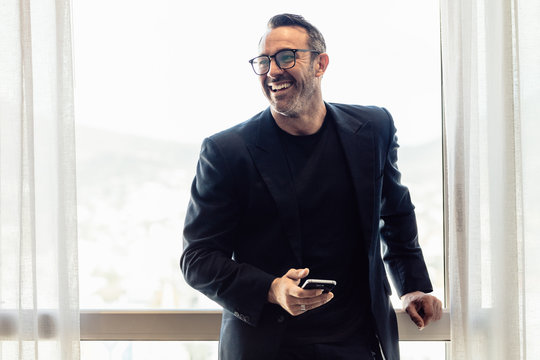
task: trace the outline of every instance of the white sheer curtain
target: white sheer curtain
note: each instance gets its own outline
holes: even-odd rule
[[[540,359],[540,283],[537,279],[540,275],[540,162],[538,158],[540,151],[540,61],[540,1],[534,0],[443,0],[441,6],[443,75],[447,195],[449,254],[449,283],[452,326],[451,359]]]
[[[0,273],[0,359],[79,359],[79,327],[75,180],[70,5],[69,0],[1,0],[0,5]]]

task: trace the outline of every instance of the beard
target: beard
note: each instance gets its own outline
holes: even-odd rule
[[[269,101],[272,109],[276,112],[287,117],[297,117],[301,114],[309,111],[313,97],[317,91],[317,83],[314,76],[308,78],[301,82],[296,81],[293,77],[288,74],[279,74],[281,75],[276,77],[271,80],[272,81],[266,80],[263,87],[265,95]],[[281,93],[280,91],[275,92],[270,89],[268,83],[282,81],[291,81],[291,86]]]

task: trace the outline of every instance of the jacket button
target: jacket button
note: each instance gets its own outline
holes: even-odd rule
[[[279,323],[283,323],[285,321],[285,317],[283,315],[279,315],[281,316],[278,316],[277,321]]]

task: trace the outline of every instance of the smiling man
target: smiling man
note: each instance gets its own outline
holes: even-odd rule
[[[208,138],[203,143],[185,223],[181,266],[186,282],[224,307],[219,349],[220,359],[383,359],[399,359],[397,324],[394,311],[389,300],[390,290],[383,262],[387,267],[407,311],[420,329],[441,316],[441,301],[428,294],[432,289],[418,240],[414,210],[407,188],[402,185],[396,165],[398,148],[392,118],[384,108],[327,103],[322,98],[321,81],[329,63],[324,38],[318,30],[301,16],[281,13],[271,19],[259,45],[259,55],[249,61],[270,104],[269,108],[243,123]],[[308,278],[334,281],[333,291],[301,287]],[[386,245],[381,258],[381,241]]]
[[[256,73],[260,75],[260,79],[263,90],[269,102],[272,113],[280,128],[294,135],[308,135],[314,133],[320,128],[326,111],[321,92],[321,80],[328,64],[328,56],[324,52],[324,43],[317,44],[318,50],[314,49],[298,48],[298,46],[308,47],[309,38],[306,29],[299,27],[282,26],[269,30],[260,42],[261,54],[275,54],[270,57],[265,55],[254,58],[251,62]],[[271,58],[280,63],[280,66],[271,66]],[[317,57],[317,65],[313,62]]]

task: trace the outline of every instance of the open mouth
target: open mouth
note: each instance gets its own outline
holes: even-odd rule
[[[272,92],[277,92],[282,91],[292,86],[292,83],[290,82],[285,82],[281,83],[272,83],[268,84],[268,86]]]

